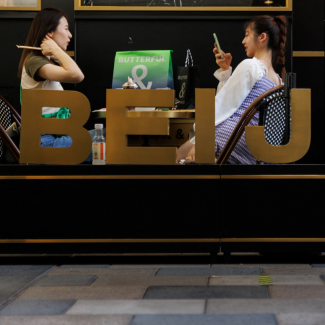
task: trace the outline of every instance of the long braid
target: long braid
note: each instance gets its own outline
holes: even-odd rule
[[[286,72],[285,65],[285,48],[287,29],[287,24],[288,22],[286,17],[284,16],[278,16],[274,19],[275,21],[279,27],[280,31],[279,48],[277,63],[278,64],[282,67],[281,71],[281,75],[283,82],[284,80],[284,76]]]

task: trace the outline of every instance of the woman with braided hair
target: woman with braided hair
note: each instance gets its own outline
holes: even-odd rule
[[[258,97],[269,89],[282,84],[285,72],[285,48],[287,28],[287,18],[283,16],[272,17],[266,16],[257,16],[245,24],[245,37],[242,42],[244,46],[247,56],[253,59],[246,59],[239,64],[232,74],[232,67],[230,66],[233,56],[229,53],[219,53],[215,43],[214,53],[216,61],[220,68],[213,75],[220,81],[218,87],[215,99],[215,151],[216,157],[220,155],[223,148],[241,116],[249,105]],[[245,140],[245,132],[241,137],[228,160],[229,164],[256,164],[256,159],[249,153]],[[181,146],[177,152],[177,161],[186,157],[195,160],[195,137]],[[259,117],[257,112],[248,125],[251,126],[257,126]],[[274,70],[274,66],[278,64],[282,67],[281,73],[282,79]],[[224,58],[221,59],[222,54]]]

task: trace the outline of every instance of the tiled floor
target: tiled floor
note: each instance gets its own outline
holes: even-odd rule
[[[175,265],[76,265],[48,266],[0,266],[0,325],[76,325],[168,325],[308,325],[325,325],[325,264],[257,264]],[[261,285],[260,276],[269,276],[273,285]]]

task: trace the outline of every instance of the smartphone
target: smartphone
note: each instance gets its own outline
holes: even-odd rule
[[[216,35],[214,32],[213,34],[217,47],[218,50],[221,55],[221,59],[225,58],[223,57],[221,49]]]

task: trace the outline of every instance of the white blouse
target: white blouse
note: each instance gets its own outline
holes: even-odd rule
[[[213,75],[220,81],[217,89],[217,93],[215,99],[215,125],[217,126],[235,113],[241,105],[252,89],[255,83],[261,79],[262,77],[266,75],[265,68],[262,62],[254,57],[251,59],[246,59],[241,62],[234,71],[232,75],[232,67],[225,71],[217,70]],[[195,144],[195,136],[189,141],[193,144]],[[194,125],[194,131],[195,129],[195,123]]]

